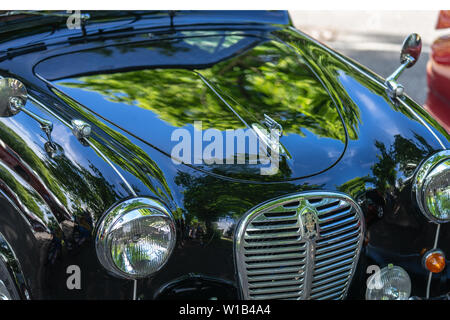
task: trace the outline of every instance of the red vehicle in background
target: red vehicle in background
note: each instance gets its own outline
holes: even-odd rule
[[[450,132],[450,33],[435,40],[431,47],[430,59],[427,65],[427,69],[428,93],[427,100],[425,104],[425,108],[441,123],[448,132]],[[450,28],[450,10],[440,11],[436,29]]]

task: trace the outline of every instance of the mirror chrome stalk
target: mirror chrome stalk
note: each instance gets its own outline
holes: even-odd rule
[[[397,81],[400,76],[405,69],[409,67],[410,64],[414,62],[414,58],[408,55],[407,60],[406,62],[405,62],[401,65],[386,79],[385,84],[386,84],[389,95],[393,98],[395,98],[403,95],[404,91],[404,86],[397,82]]]
[[[421,51],[422,44],[420,36],[416,33],[411,34],[404,40],[401,52],[400,59],[401,64],[390,76],[386,78],[385,84],[387,87],[387,91],[391,98],[395,98],[403,96],[404,91],[404,87],[397,81],[400,76],[406,68],[410,68],[416,63],[419,58]]]
[[[40,124],[41,129],[44,131],[51,146],[56,148],[52,140],[51,134],[53,129],[53,124],[52,122],[41,117],[32,112],[25,108],[20,100],[12,97],[11,101],[11,105],[15,108],[20,111],[22,111]]]
[[[10,117],[15,115],[22,111],[40,124],[41,129],[43,130],[47,137],[46,150],[48,152],[53,152],[57,150],[57,146],[53,141],[51,135],[53,128],[53,124],[52,122],[41,117],[24,107],[28,98],[27,90],[23,83],[16,79],[8,78],[2,78],[0,81],[0,117]]]

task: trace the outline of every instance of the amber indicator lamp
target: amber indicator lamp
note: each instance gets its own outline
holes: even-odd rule
[[[439,273],[444,270],[444,269],[446,265],[445,257],[444,253],[440,250],[431,250],[433,251],[429,251],[424,255],[423,260],[424,265],[430,272],[435,273]]]

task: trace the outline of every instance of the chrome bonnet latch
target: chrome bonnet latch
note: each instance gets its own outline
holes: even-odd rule
[[[420,55],[422,46],[421,38],[417,33],[411,34],[404,40],[401,52],[400,59],[401,65],[386,79],[385,84],[387,86],[387,90],[390,97],[394,99],[403,95],[404,91],[404,86],[396,82],[404,70],[404,69],[412,67],[418,60]]]

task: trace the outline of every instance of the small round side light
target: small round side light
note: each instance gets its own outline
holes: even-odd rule
[[[433,250],[426,252],[423,258],[423,263],[426,269],[433,273],[439,273],[443,271],[446,265],[446,262],[444,253],[440,250]]]

